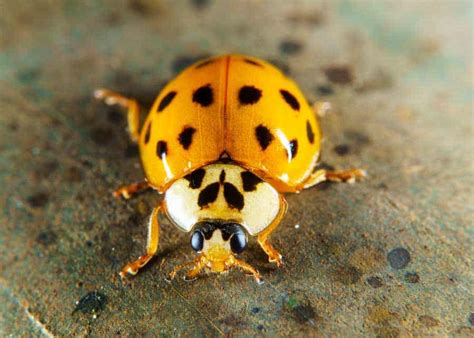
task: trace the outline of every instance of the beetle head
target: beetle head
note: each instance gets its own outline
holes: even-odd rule
[[[232,222],[228,222],[220,220],[208,220],[197,223],[194,227],[190,240],[192,248],[197,252],[205,256],[210,263],[209,266],[214,272],[222,272],[227,270],[226,262],[233,256],[242,252],[247,246],[247,236],[240,224]]]

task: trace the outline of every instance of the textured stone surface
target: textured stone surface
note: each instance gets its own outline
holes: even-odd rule
[[[222,334],[259,335],[296,335],[300,334],[393,336],[404,335],[472,335],[473,312],[472,239],[473,204],[472,35],[473,10],[471,1],[401,2],[328,1],[320,4],[313,1],[38,1],[32,2],[0,0],[0,206],[0,335],[157,335],[216,336]],[[260,270],[266,282],[262,285],[235,271],[223,276],[207,275],[190,284],[178,279],[169,285],[163,278],[174,265],[193,257],[187,238],[163,218],[159,256],[127,284],[121,284],[117,273],[123,264],[142,252],[146,237],[146,217],[161,198],[150,191],[128,202],[114,200],[109,192],[120,184],[143,178],[135,146],[128,141],[122,112],[91,100],[94,87],[107,87],[139,99],[144,106],[149,106],[160,87],[183,67],[203,56],[238,51],[267,59],[283,67],[301,86],[310,101],[319,98],[331,101],[335,110],[321,121],[325,136],[323,159],[326,164],[339,168],[357,166],[368,169],[371,178],[355,185],[328,184],[288,197],[290,210],[272,240],[285,256],[286,266],[280,270],[267,263],[263,252],[254,244],[242,256]]]

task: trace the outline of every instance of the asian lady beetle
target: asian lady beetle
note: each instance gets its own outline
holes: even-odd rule
[[[138,142],[146,180],[120,188],[113,193],[117,197],[130,198],[132,194],[147,188],[152,188],[165,195],[162,203],[153,210],[149,222],[146,254],[125,266],[120,273],[121,277],[138,272],[157,252],[159,236],[158,214],[162,211],[178,229],[190,233],[191,246],[198,254],[195,260],[178,266],[169,274],[172,279],[181,268],[190,267],[185,278],[193,279],[205,268],[215,272],[224,272],[236,266],[252,274],[260,282],[259,272],[236,256],[246,248],[248,235],[255,237],[271,262],[282,265],[282,255],[268,242],[268,237],[277,227],[286,212],[287,205],[282,193],[299,191],[325,181],[353,181],[365,176],[365,171],[357,169],[338,171],[315,170],[320,152],[321,133],[313,111],[294,82],[283,75],[277,68],[259,59],[241,55],[225,55],[199,62],[189,67],[166,85],[155,101],[141,129],[139,127],[139,107],[137,101],[103,89],[97,90],[94,95],[109,104],[118,104],[128,109],[128,124],[131,140]]]

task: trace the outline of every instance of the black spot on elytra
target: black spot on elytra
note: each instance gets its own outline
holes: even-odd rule
[[[322,96],[325,96],[333,94],[334,92],[333,88],[329,85],[319,85],[316,89],[317,93]]]
[[[372,276],[367,278],[367,283],[374,288],[379,288],[383,286],[383,282],[381,278],[376,276]]]
[[[167,143],[164,141],[159,141],[157,144],[156,148],[156,152],[157,156],[161,159],[163,159],[163,157],[167,155]]]
[[[26,200],[29,205],[33,208],[37,208],[44,207],[47,203],[49,199],[49,197],[46,193],[42,192],[39,192],[32,195],[28,196]]]
[[[178,137],[178,139],[180,143],[185,150],[189,149],[192,143],[192,139],[194,134],[196,131],[196,129],[192,127],[185,127]]]
[[[252,65],[263,68],[263,65],[257,62],[250,59],[245,59],[247,58],[243,59],[244,62],[249,64]]]
[[[57,239],[57,236],[55,232],[51,230],[40,232],[36,238],[36,242],[46,247],[47,247],[50,245],[55,243]]]
[[[239,91],[238,97],[240,104],[244,105],[248,105],[255,104],[261,98],[262,92],[261,90],[256,88],[252,86],[243,86]]]
[[[289,160],[291,160],[295,158],[297,154],[298,148],[298,142],[296,139],[289,141],[289,151],[288,156]]]
[[[334,148],[334,150],[338,155],[343,156],[347,155],[350,151],[350,146],[346,144],[342,144],[340,145],[336,145]]]
[[[171,91],[162,98],[159,104],[158,108],[158,112],[160,112],[164,110],[172,101],[175,97],[177,93],[176,91]]]
[[[225,180],[226,174],[224,170],[222,170],[219,177],[219,183],[222,184],[223,184]]]
[[[282,89],[281,88],[280,92],[282,96],[288,105],[294,110],[299,111],[300,107],[300,105],[298,101],[295,96],[286,90]]]
[[[387,260],[388,260],[391,267],[395,269],[402,269],[406,267],[409,263],[411,259],[410,254],[405,248],[400,247],[392,250],[387,254]]]
[[[184,177],[185,179],[189,181],[189,187],[193,189],[197,189],[201,187],[202,182],[206,172],[205,170],[201,168],[194,171],[192,173],[185,176]]]
[[[245,192],[248,192],[256,190],[256,186],[263,181],[261,179],[250,171],[243,171],[245,172],[241,172],[242,184],[243,182],[243,188]]]
[[[345,65],[333,65],[327,67],[323,69],[324,73],[328,80],[334,83],[343,85],[344,84],[349,84],[353,82],[353,76],[351,68]]]
[[[144,138],[144,143],[147,144],[149,142],[151,133],[152,122],[150,121],[147,127],[146,126],[146,130]]]
[[[98,312],[104,309],[107,303],[107,299],[106,295],[97,291],[94,291],[87,294],[78,301],[74,310],[73,314],[78,311],[79,311],[85,314],[93,314]]]
[[[207,60],[200,63],[195,66],[196,69],[198,69],[206,66],[214,62],[214,59],[209,59],[211,60]]]
[[[210,184],[199,193],[198,199],[198,203],[199,207],[203,208],[207,206],[208,204],[212,203],[217,199],[220,186],[221,185],[217,182]]]
[[[418,283],[420,282],[420,278],[418,274],[415,272],[406,272],[404,276],[405,281],[409,283]]]
[[[311,125],[309,121],[307,121],[306,124],[306,129],[308,141],[312,144],[314,143],[314,136],[315,138],[314,132]]]
[[[229,207],[234,208],[240,210],[244,207],[244,197],[234,185],[230,183],[224,183],[224,197],[229,206]]]
[[[213,92],[210,83],[199,88],[193,92],[192,101],[204,107],[206,107],[212,104],[213,102]]]
[[[255,134],[260,146],[262,150],[265,150],[270,144],[274,139],[274,137],[268,128],[262,125],[259,125],[255,130]]]
[[[292,40],[284,40],[280,43],[279,47],[280,51],[284,54],[289,55],[294,55],[298,53],[302,50],[303,46],[300,42]]]

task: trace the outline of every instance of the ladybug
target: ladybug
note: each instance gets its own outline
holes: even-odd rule
[[[95,90],[95,97],[109,104],[118,104],[128,109],[128,127],[131,139],[138,143],[146,180],[119,188],[114,192],[115,196],[127,199],[141,190],[152,188],[165,195],[162,201],[153,211],[149,220],[146,253],[124,267],[119,274],[122,278],[129,274],[135,275],[157,252],[159,237],[158,215],[162,212],[180,230],[190,234],[190,246],[199,255],[192,261],[175,267],[170,274],[171,279],[183,268],[190,268],[184,278],[195,279],[203,269],[221,273],[237,267],[254,276],[258,283],[261,279],[259,272],[237,256],[246,249],[249,235],[255,238],[272,263],[282,266],[282,256],[269,242],[268,237],[276,229],[286,212],[287,206],[283,193],[298,192],[324,181],[352,182],[365,176],[365,171],[358,169],[331,171],[316,168],[320,153],[321,134],[315,114],[326,106],[320,103],[311,108],[296,84],[275,67],[264,61],[253,57],[232,54],[202,60],[184,70],[159,93],[141,129],[138,102],[105,89]]]

